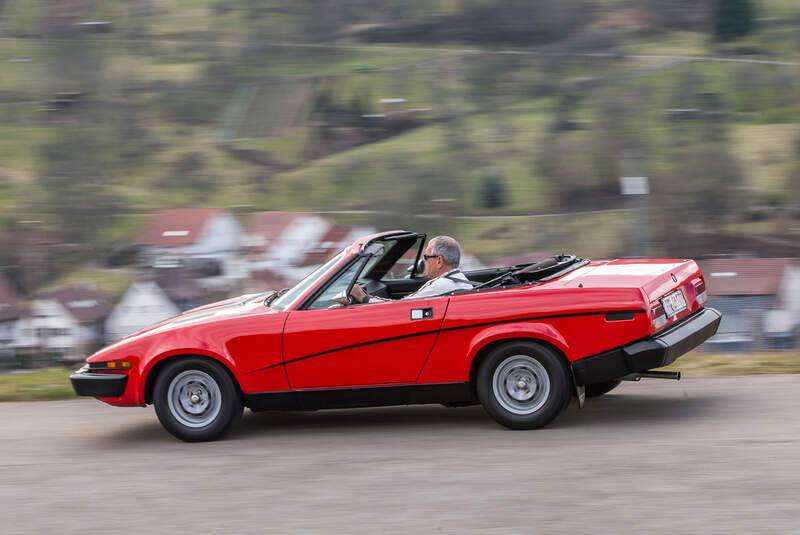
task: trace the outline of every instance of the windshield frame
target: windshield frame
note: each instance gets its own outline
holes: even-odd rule
[[[265,303],[268,307],[280,310],[288,310],[311,291],[318,286],[320,281],[333,269],[346,259],[346,248],[332,257],[281,295],[279,295],[270,302]]]

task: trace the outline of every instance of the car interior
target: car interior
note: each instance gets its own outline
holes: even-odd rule
[[[357,282],[369,295],[392,299],[400,299],[416,291],[429,279],[422,274],[424,267],[420,261],[426,238],[425,234],[405,233],[376,239],[365,246],[363,256],[352,263],[318,294],[314,298],[307,307],[312,309],[329,308],[337,305],[333,298],[339,294],[349,295],[349,289]],[[453,295],[535,284],[560,276],[589,262],[574,255],[560,254],[536,263],[471,271],[463,273],[473,285],[473,289],[457,290],[449,293]]]

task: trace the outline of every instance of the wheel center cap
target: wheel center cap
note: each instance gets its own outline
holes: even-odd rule
[[[193,393],[190,398],[191,402],[193,403],[197,403],[200,401],[200,397],[195,393]]]

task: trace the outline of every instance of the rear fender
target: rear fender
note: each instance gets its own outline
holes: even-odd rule
[[[526,339],[538,342],[543,342],[558,350],[564,358],[574,389],[574,393],[578,399],[579,408],[583,406],[585,397],[585,388],[577,386],[572,368],[569,362],[569,347],[563,336],[550,325],[538,323],[523,323],[511,325],[495,326],[480,332],[473,340],[470,348],[468,361],[470,382],[474,383],[475,378],[480,361],[489,353],[489,346],[499,345],[506,341]]]
[[[481,351],[488,345],[505,340],[520,339],[531,339],[545,342],[557,348],[568,361],[569,345],[561,334],[549,324],[530,322],[519,322],[521,323],[505,324],[492,326],[482,330],[472,338],[468,354],[466,371],[468,375],[475,363],[475,359]]]

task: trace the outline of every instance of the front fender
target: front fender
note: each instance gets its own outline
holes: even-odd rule
[[[187,349],[174,349],[166,351],[149,360],[142,371],[141,380],[138,385],[137,394],[138,399],[142,405],[146,404],[146,393],[148,385],[152,387],[152,383],[151,373],[155,367],[170,359],[184,357],[203,357],[215,360],[230,370],[235,378],[237,375],[235,368],[235,364],[232,359],[207,349],[185,348]]]

